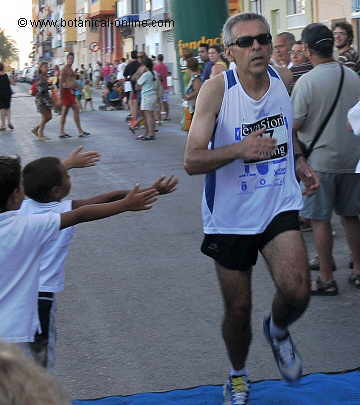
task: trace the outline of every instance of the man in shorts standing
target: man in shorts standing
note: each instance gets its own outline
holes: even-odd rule
[[[205,82],[200,91],[185,151],[185,168],[189,174],[206,174],[202,208],[205,237],[201,249],[203,253],[213,258],[224,301],[225,312],[222,331],[232,367],[224,392],[224,404],[239,405],[248,403],[250,384],[245,365],[251,340],[251,271],[256,262],[259,250],[264,257],[277,289],[273,302],[271,312],[264,320],[264,333],[272,349],[281,374],[287,381],[295,381],[300,378],[302,371],[302,362],[288,332],[288,327],[302,315],[308,305],[310,294],[310,285],[305,246],[299,230],[298,213],[302,206],[301,190],[295,176],[294,161],[300,152],[296,143],[294,158],[292,136],[292,108],[285,84],[277,71],[269,65],[272,48],[272,40],[268,23],[260,14],[243,13],[229,18],[223,27],[223,38],[227,56],[236,62],[237,69],[226,71]],[[297,174],[304,183],[306,193],[313,193],[318,187],[318,178],[302,158],[297,163]]]
[[[74,120],[77,127],[79,133],[79,137],[83,137],[91,134],[82,129],[80,121],[80,107],[77,101],[75,96],[74,91],[77,87],[76,78],[75,72],[73,71],[72,67],[74,60],[74,54],[70,51],[67,56],[67,62],[65,66],[61,72],[60,79],[60,94],[61,98],[62,110],[60,125],[60,138],[70,138],[71,136],[64,131],[65,124],[67,115],[70,108],[73,110]]]
[[[308,159],[311,166],[317,173],[320,179],[320,188],[318,193],[305,198],[302,216],[311,220],[315,244],[320,264],[320,277],[314,280],[312,287],[312,295],[333,296],[338,294],[337,284],[333,277],[334,264],[332,255],[333,241],[331,222],[331,217],[334,210],[341,218],[354,264],[352,272],[349,278],[349,283],[360,289],[360,176],[354,172],[360,153],[360,137],[355,136],[348,126],[347,119],[347,111],[356,104],[360,97],[360,80],[356,72],[344,65],[344,75],[342,88],[338,98],[337,93],[341,79],[341,66],[333,57],[334,36],[330,29],[321,24],[310,24],[303,30],[302,37],[307,55],[313,65],[314,69],[304,75],[297,81],[292,94],[292,99],[294,107],[294,127],[298,132],[299,138],[308,148],[314,138],[319,128],[327,118],[331,107],[337,96],[337,104],[322,133],[315,144],[313,151]]]

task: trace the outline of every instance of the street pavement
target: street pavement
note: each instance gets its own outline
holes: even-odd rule
[[[126,111],[98,111],[81,113],[84,130],[91,132],[91,137],[78,138],[72,119],[68,119],[67,132],[75,136],[67,141],[58,139],[59,119],[58,115],[47,125],[45,134],[52,139],[48,142],[39,142],[33,138],[30,131],[39,118],[32,97],[28,97],[28,84],[19,84],[15,89],[12,112],[15,131],[2,133],[0,137],[1,154],[19,154],[25,164],[33,159],[48,155],[63,157],[80,144],[87,150],[98,150],[103,157],[96,167],[71,170],[73,187],[69,198],[80,199],[116,189],[130,189],[136,182],[147,187],[160,175],[177,175],[180,181],[177,192],[160,198],[152,210],[143,213],[129,212],[105,220],[79,225],[72,243],[66,266],[66,290],[58,296],[58,337],[56,374],[73,399],[80,399],[182,388],[206,384],[222,384],[229,367],[220,331],[222,303],[212,262],[199,252],[202,235],[200,213],[200,205],[203,176],[188,177],[183,168],[183,153],[186,136],[179,128],[180,100],[173,95],[171,120],[161,127],[156,142],[136,141],[125,123]],[[360,292],[347,283],[349,258],[343,231],[338,219],[334,217],[335,241],[335,254],[338,270],[335,274],[341,293],[335,297],[314,297],[305,316],[292,327],[293,337],[304,359],[304,373],[338,371],[359,367],[360,335],[359,299]],[[248,367],[252,380],[280,378],[270,350],[262,334],[262,318],[269,311],[274,288],[261,258],[254,271],[253,342],[249,356]],[[312,233],[305,233],[310,256],[313,254]],[[100,103],[96,94],[95,105]]]

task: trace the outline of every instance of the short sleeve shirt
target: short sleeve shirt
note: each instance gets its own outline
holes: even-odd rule
[[[359,74],[360,72],[360,61],[358,52],[352,47],[351,46],[348,50],[338,56],[338,61],[348,67],[355,71],[355,72]]]
[[[168,70],[167,66],[163,63],[159,63],[154,66],[154,70],[158,73],[160,80],[160,82],[164,90],[167,90],[168,88],[167,82]]]
[[[155,81],[154,78],[154,74],[149,71],[145,71],[140,77],[137,81],[138,85],[142,86],[141,92],[142,96],[148,96],[146,95],[156,94],[158,83],[155,76]]]
[[[60,227],[60,215],[53,213],[34,215],[24,215],[19,211],[10,211],[0,214],[0,320],[0,340],[11,343],[24,342],[31,342],[39,326],[37,302],[40,272],[41,252],[46,243],[57,238]]]
[[[57,238],[49,241],[45,245],[42,250],[40,264],[40,280],[39,291],[44,292],[49,292],[58,293],[64,290],[64,265],[69,249],[69,245],[74,235],[75,227],[69,227],[60,231]],[[60,214],[72,210],[72,200],[66,200],[59,202],[40,203],[31,199],[28,199],[23,201],[20,211],[23,214],[44,214],[52,212]]]
[[[310,164],[316,171],[332,173],[353,173],[359,159],[360,143],[360,137],[355,136],[347,124],[347,113],[350,108],[355,105],[360,97],[360,79],[356,73],[345,67],[343,88],[336,107],[322,134],[317,142],[309,159]],[[309,72],[300,77],[296,83],[292,93],[292,100],[294,111],[294,119],[301,123],[301,127],[298,133],[300,140],[308,147],[328,113],[337,92],[340,80],[341,70],[337,62],[318,64]]]

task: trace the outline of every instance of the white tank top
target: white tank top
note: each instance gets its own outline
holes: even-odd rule
[[[202,205],[202,210],[204,229],[204,234],[255,234],[262,233],[276,215],[282,212],[292,210],[300,210],[302,206],[302,197],[300,188],[295,176],[292,137],[292,107],[286,88],[280,77],[274,69],[269,66],[268,71],[270,82],[269,88],[265,95],[259,100],[254,100],[246,94],[238,78],[236,70],[228,70],[223,73],[225,84],[224,94],[220,111],[218,115],[213,135],[208,148],[213,149],[218,148],[241,141],[254,130],[266,128],[265,136],[271,136],[277,140],[277,149],[271,158],[266,160],[247,162],[239,159],[206,174]]]

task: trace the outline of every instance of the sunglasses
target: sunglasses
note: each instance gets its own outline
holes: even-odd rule
[[[252,36],[244,36],[239,38],[233,43],[229,44],[229,46],[231,46],[236,45],[242,48],[246,48],[252,46],[255,40],[261,45],[267,45],[271,43],[272,41],[272,37],[270,33],[265,33],[254,37]]]

